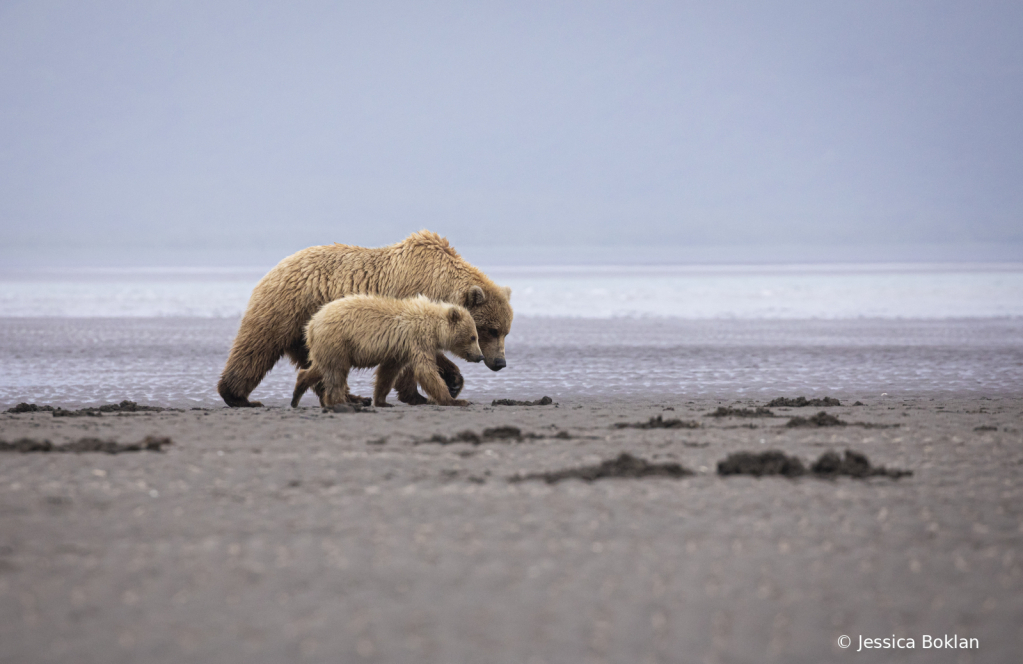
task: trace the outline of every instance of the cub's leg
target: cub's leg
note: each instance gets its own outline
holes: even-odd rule
[[[409,365],[399,376],[394,386],[397,391],[399,400],[410,405],[421,405],[427,403],[427,399],[420,394],[417,389],[417,380],[413,369]],[[449,393],[452,398],[456,398],[464,386],[464,379],[458,368],[443,354],[438,353],[436,360],[439,374],[446,384]]]
[[[376,373],[376,377],[373,403],[378,407],[390,407],[391,404],[386,403],[386,398],[392,387],[396,379],[401,372],[405,365],[399,362],[386,362],[379,365]]]
[[[451,397],[456,399],[464,386],[464,379],[457,366],[448,358],[442,353],[438,353],[436,358],[439,374],[446,384]]]
[[[415,374],[413,368],[410,366],[405,368],[399,375],[394,385],[398,395],[399,400],[409,405],[421,405],[427,403],[427,399],[418,392]]]
[[[317,368],[311,368],[300,369],[298,373],[291,403],[292,408],[297,408],[300,401],[305,392],[311,387],[320,383],[323,376]]]
[[[336,404],[347,402],[349,395],[347,379],[351,366],[345,361],[332,364],[322,367],[322,382],[324,389],[324,395],[322,401],[323,406],[329,408]]]
[[[285,351],[285,355],[289,358],[292,363],[301,370],[308,369],[311,365],[311,361],[309,355],[309,351],[304,336],[298,339]],[[311,387],[318,398],[321,407],[325,406],[324,399],[324,387],[322,382],[317,382],[305,388]]]
[[[463,400],[456,400],[451,397],[446,384],[438,372],[435,357],[423,357],[413,361],[415,378],[435,403],[444,406],[467,406],[470,402]]]

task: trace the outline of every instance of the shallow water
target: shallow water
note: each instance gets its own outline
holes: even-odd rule
[[[793,319],[908,318],[928,319],[1023,316],[1023,269],[907,266],[897,269],[881,266],[816,267],[810,266],[763,266],[759,267],[647,268],[503,268],[489,272],[494,281],[513,288],[512,303],[518,316],[537,317],[619,318],[624,317],[702,319]],[[0,273],[0,317],[240,317],[262,272],[184,270],[180,271],[108,271],[22,275]]]
[[[517,317],[507,342],[508,368],[495,374],[481,365],[458,363],[466,377],[465,398],[483,403],[495,398],[535,399],[545,395],[569,401],[585,399],[680,400],[697,396],[745,397],[767,400],[776,396],[829,395],[850,398],[872,395],[934,394],[1017,395],[1023,386],[1023,319],[900,320],[892,319],[819,320],[761,320],[591,319]],[[214,407],[223,405],[216,392],[216,383],[238,325],[238,318],[0,318],[0,408],[23,402],[78,407],[130,399],[144,404],[179,407]],[[251,396],[269,405],[287,405],[294,382],[294,369],[282,361]],[[371,395],[372,372],[355,372],[352,392]],[[302,405],[315,405],[315,396],[307,395]]]

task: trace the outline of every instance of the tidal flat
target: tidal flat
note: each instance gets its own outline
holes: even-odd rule
[[[171,442],[127,451],[9,451],[0,453],[0,660],[45,662],[413,661],[420,662],[702,661],[837,662],[850,655],[836,644],[840,636],[952,634],[979,639],[980,648],[955,652],[956,661],[1011,661],[1023,640],[1023,397],[828,392],[841,406],[765,407],[771,399],[804,395],[780,391],[766,397],[563,398],[544,406],[407,407],[332,414],[310,404],[303,408],[142,410],[58,417],[47,411],[0,414],[0,441],[46,440],[55,448],[90,439],[127,445],[154,438]],[[734,453],[776,450],[809,465],[826,452],[863,454],[874,465],[913,473],[898,477],[720,475],[717,464]],[[593,476],[570,472],[622,460],[635,472]],[[787,427],[794,417],[810,418],[823,410],[844,425]],[[698,424],[684,427],[629,427],[657,419]],[[933,661],[934,652],[901,650],[899,658]],[[514,400],[539,401],[543,393],[508,393]],[[739,415],[711,416],[724,406]]]

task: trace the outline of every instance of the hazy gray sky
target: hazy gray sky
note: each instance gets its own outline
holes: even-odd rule
[[[527,2],[26,2],[0,1],[0,218],[4,239],[0,257],[10,265],[43,256],[79,262],[258,264],[314,243],[387,244],[427,226],[492,262],[622,255],[634,260],[915,259],[1023,259],[1023,2]]]

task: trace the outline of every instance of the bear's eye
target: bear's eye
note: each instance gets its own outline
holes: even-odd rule
[[[496,328],[491,328],[487,330],[487,331],[489,335],[495,337],[499,336],[499,330],[495,329]]]
[[[472,336],[470,340],[470,341],[474,342],[478,339],[477,338],[476,336]]]

